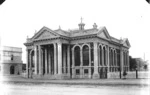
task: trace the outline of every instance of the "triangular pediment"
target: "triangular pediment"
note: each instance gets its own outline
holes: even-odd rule
[[[35,40],[39,39],[52,38],[58,37],[59,35],[50,29],[46,27],[43,27],[39,32],[34,35],[32,39]]]
[[[104,32],[103,32],[99,34],[99,38],[100,37],[107,39],[108,39],[108,38]]]
[[[107,31],[105,27],[101,29],[98,34],[99,37],[102,38],[110,40],[111,39],[110,36]]]
[[[129,43],[128,39],[125,39],[124,43],[122,44],[126,47],[130,47],[130,43]]]
[[[49,38],[53,38],[57,36],[55,35],[50,32],[45,30],[45,31],[40,34],[40,35],[35,38],[36,39],[40,39]]]

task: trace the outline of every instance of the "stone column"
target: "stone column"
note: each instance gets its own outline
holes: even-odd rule
[[[128,70],[128,72],[130,68],[129,67],[130,63],[129,65],[129,51],[127,51],[127,60]]]
[[[57,74],[57,50],[56,43],[52,44],[54,45],[54,74]]]
[[[89,47],[89,78],[91,78],[91,47]]]
[[[75,78],[75,68],[74,70],[75,62],[74,53],[74,49],[72,47],[72,78]]]
[[[94,79],[98,79],[99,78],[98,69],[98,50],[97,46],[98,48],[97,42],[94,42],[94,72],[93,77]]]
[[[117,50],[115,53],[116,57],[115,55],[116,59],[115,57],[116,62],[116,66],[115,64],[116,67],[115,70],[117,71],[118,66],[117,65]]]
[[[68,71],[69,72],[67,72],[70,77],[70,45],[68,45],[67,50],[67,63],[68,69],[67,67]]]
[[[39,52],[39,75],[42,75],[42,66],[41,53],[41,46],[40,45],[38,46]]]
[[[82,47],[80,50],[80,78],[83,78],[83,58]]]
[[[30,54],[32,54],[32,50],[31,49],[29,56],[29,61],[30,65],[29,70],[29,76],[31,79],[32,75],[32,60],[31,59],[32,55]]]
[[[26,62],[27,60],[26,67],[26,73],[28,79],[29,77],[29,67],[28,69],[29,65],[29,56],[28,49],[26,49]]]
[[[108,45],[107,52],[107,68],[108,66],[107,72],[109,72],[110,64],[110,62],[109,55],[110,57],[109,52],[109,47]]]
[[[124,70],[123,66],[124,68],[124,63],[123,56],[123,52],[121,48],[120,53],[120,68],[122,72]]]
[[[45,47],[45,74],[47,74],[47,49]]]
[[[49,62],[48,60],[49,64],[48,62],[49,66],[49,72],[47,73],[51,74],[51,59],[50,48],[48,54],[48,58]]]
[[[62,43],[58,43],[58,74],[60,74],[61,76],[62,72]]]
[[[117,50],[116,52],[116,70],[118,70],[117,67],[118,69],[118,65],[117,62],[118,62],[117,59],[118,61],[117,56]]]
[[[34,72],[36,76],[37,72],[37,46],[35,46],[34,49],[35,62],[35,72]]]

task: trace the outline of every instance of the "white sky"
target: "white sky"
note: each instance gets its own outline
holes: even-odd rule
[[[22,47],[23,51],[23,61],[25,64],[26,60],[26,47],[22,44],[26,42],[27,35],[31,37],[32,37],[36,31],[40,30],[43,26],[47,26],[51,29],[58,29],[58,28],[60,24],[61,28],[65,30],[78,28],[78,23],[80,23],[80,20],[81,16],[84,18],[83,21],[86,25],[85,24],[85,28],[92,28],[93,22],[97,23],[98,27],[102,26],[106,26],[107,29],[110,35],[116,38],[120,39],[121,37],[124,38],[128,38],[131,45],[130,51],[130,55],[133,57],[141,57],[143,58],[145,52],[145,59],[149,61],[150,55],[150,42],[149,44],[150,38],[150,4],[146,3],[146,1],[144,0],[6,0],[0,7],[0,27],[1,45],[9,46]]]

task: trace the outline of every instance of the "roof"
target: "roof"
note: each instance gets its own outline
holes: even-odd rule
[[[130,48],[130,44],[128,40],[129,39],[125,39],[123,40],[117,39],[109,35],[109,34],[105,26],[98,28],[94,28],[94,27],[90,29],[82,29],[78,28],[80,29],[70,30],[63,30],[60,28],[56,30],[52,30],[47,27],[44,26],[44,27],[39,30],[33,37],[29,39],[29,37],[27,43],[31,43],[35,40],[38,41],[36,40],[47,39],[52,39],[56,38],[65,37],[70,39],[71,38],[83,37],[95,35],[94,38],[96,35],[96,37],[108,40],[112,42],[119,43],[117,44],[122,44],[127,47],[129,46]]]

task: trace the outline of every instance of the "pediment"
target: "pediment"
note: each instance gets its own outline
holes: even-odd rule
[[[128,47],[128,44],[125,42],[123,45],[127,47]]]
[[[108,38],[104,32],[103,32],[99,34],[99,38],[100,37],[107,39],[108,39]]]
[[[46,30],[44,31],[35,38],[35,39],[39,39],[52,38],[57,37],[57,35],[55,35],[52,33]]]
[[[129,47],[130,47],[130,43],[129,43],[128,39],[126,39],[123,44],[124,46]]]
[[[110,40],[111,39],[110,36],[107,31],[105,27],[101,30],[100,31],[98,34],[99,37],[102,38]]]
[[[44,27],[31,38],[34,40],[41,39],[50,38],[54,38],[59,36],[59,35],[50,29],[46,27]]]

